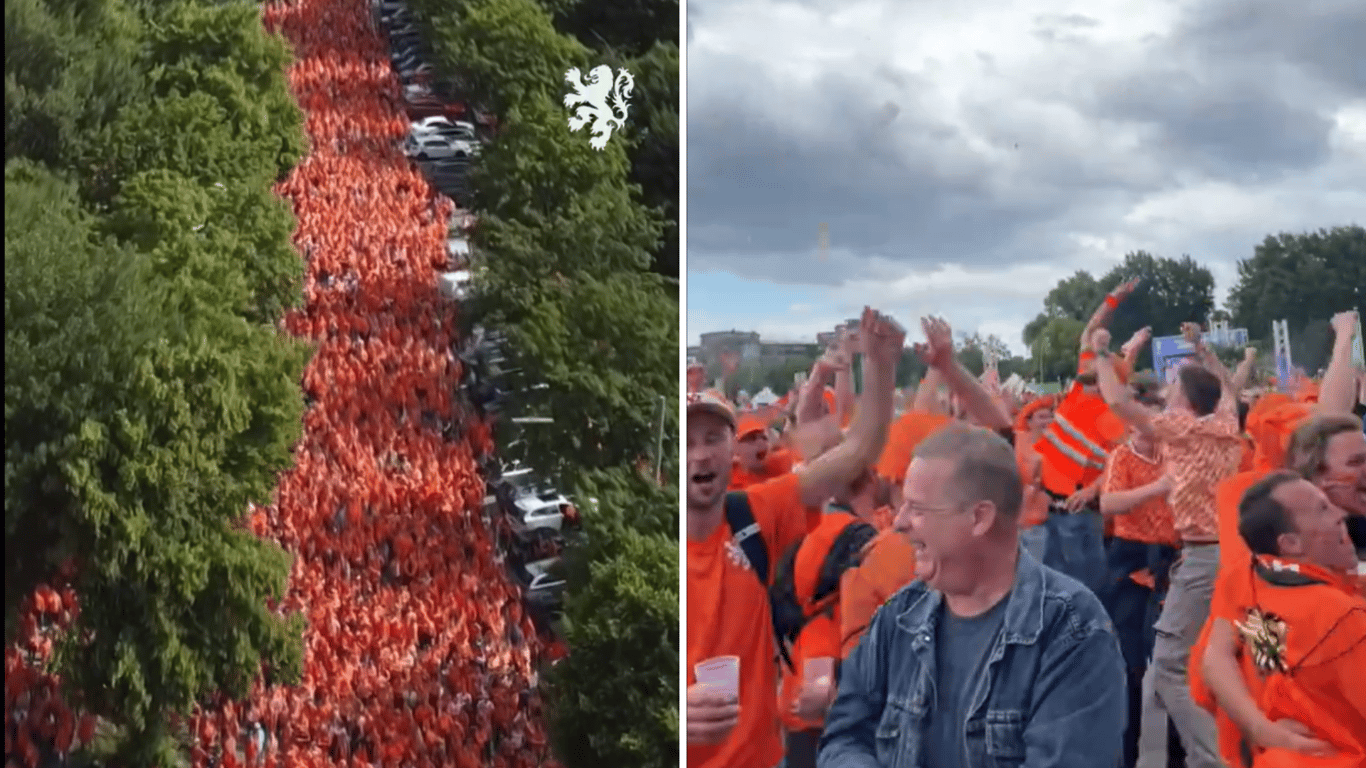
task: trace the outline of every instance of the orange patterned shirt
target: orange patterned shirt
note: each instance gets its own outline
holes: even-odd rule
[[[1157,497],[1147,500],[1125,513],[1113,516],[1115,537],[1137,542],[1175,546],[1179,544],[1176,534],[1172,510],[1165,498]],[[1134,450],[1130,444],[1118,446],[1108,457],[1101,493],[1132,490],[1155,482],[1163,476],[1164,466],[1157,458],[1146,458]]]
[[[1169,497],[1177,533],[1183,541],[1218,541],[1218,528],[1215,501],[1215,486],[1237,473],[1243,450],[1242,436],[1239,429],[1234,396],[1226,389],[1215,411],[1207,416],[1199,417],[1188,411],[1171,409],[1164,411],[1153,419],[1152,423],[1162,448],[1162,457],[1175,486]]]

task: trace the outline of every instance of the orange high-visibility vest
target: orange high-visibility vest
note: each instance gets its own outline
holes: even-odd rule
[[[1123,436],[1126,427],[1110,411],[1100,396],[1087,393],[1076,384],[1054,411],[1054,420],[1034,446],[1042,459],[1042,480],[1045,488],[1057,495],[1068,496],[1098,479],[1103,472],[1109,452]]]

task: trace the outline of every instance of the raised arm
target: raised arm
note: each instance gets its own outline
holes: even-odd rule
[[[1140,283],[1139,279],[1135,279],[1122,284],[1109,293],[1095,311],[1089,320],[1081,336],[1080,347],[1080,356],[1085,357],[1090,349],[1088,341],[1096,330],[1106,327],[1114,311],[1125,298],[1132,294]]]
[[[842,326],[838,333],[835,359],[839,366],[835,378],[834,388],[836,404],[835,410],[836,422],[841,427],[847,423],[850,416],[855,411],[855,391],[852,372],[852,368],[857,350],[856,336]]]
[[[1147,409],[1135,402],[1129,389],[1120,381],[1109,353],[1110,334],[1107,329],[1101,328],[1092,333],[1090,350],[1095,356],[1095,365],[1097,376],[1097,383],[1103,399],[1112,412],[1147,436],[1156,437],[1152,418]]]
[[[943,382],[941,375],[935,368],[931,367],[927,371],[918,386],[911,410],[923,413],[943,413],[938,398],[938,388]]]
[[[848,434],[838,446],[814,459],[797,471],[803,504],[816,507],[856,478],[876,461],[884,448],[891,419],[896,369],[904,342],[905,331],[892,320],[866,307],[860,327],[860,338],[863,348],[864,391],[862,400]]]
[[[1142,349],[1151,339],[1151,327],[1146,326],[1137,331],[1121,348],[1121,354],[1131,370],[1136,369],[1138,357]]]
[[[932,369],[936,370],[954,394],[958,396],[964,408],[981,426],[995,430],[1007,429],[1011,426],[1009,417],[1001,405],[973,375],[959,362],[954,354],[951,328],[944,320],[937,318],[926,318],[921,320],[927,341],[916,345],[917,352]]]
[[[1354,405],[1357,373],[1352,360],[1352,345],[1357,325],[1357,314],[1354,310],[1336,314],[1331,322],[1335,333],[1332,355],[1321,384],[1316,412],[1320,414],[1343,414],[1351,412]]]

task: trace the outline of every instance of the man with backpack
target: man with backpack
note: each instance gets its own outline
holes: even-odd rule
[[[889,318],[865,308],[860,335],[863,357],[864,397],[843,443],[786,475],[754,485],[742,492],[727,493],[735,442],[735,414],[722,400],[704,393],[690,394],[688,403],[687,456],[688,699],[687,706],[688,765],[692,768],[768,768],[781,763],[784,753],[777,710],[777,664],[774,658],[775,636],[768,592],[771,565],[821,521],[821,506],[833,493],[859,477],[881,454],[891,416],[895,374],[904,341],[904,330]],[[717,662],[738,665],[737,679],[730,685],[697,684],[697,669]]]

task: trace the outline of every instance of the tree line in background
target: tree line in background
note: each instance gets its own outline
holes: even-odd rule
[[[513,413],[552,417],[555,426],[502,432],[500,446],[518,440],[518,456],[596,505],[583,505],[588,542],[568,551],[564,631],[571,654],[544,678],[557,757],[569,768],[609,765],[674,766],[678,759],[678,456],[677,387],[678,323],[678,2],[670,0],[409,0],[440,77],[460,82],[473,102],[498,115],[500,128],[471,178],[473,208],[479,220],[470,241],[477,255],[475,298],[466,309],[471,319],[506,333]],[[604,65],[627,68],[636,80],[626,129],[595,152],[584,134],[567,130],[565,71]],[[661,459],[661,478],[640,470]],[[664,451],[653,456],[662,421]]]
[[[285,590],[290,557],[238,526],[249,503],[267,503],[302,429],[301,375],[311,349],[276,330],[283,313],[301,302],[302,261],[290,241],[293,214],[272,191],[307,151],[301,114],[287,90],[288,45],[264,31],[255,3],[127,0],[20,0],[6,5],[6,638],[14,638],[21,601],[65,564],[74,563],[82,612],[57,660],[73,702],[119,726],[111,765],[172,765],[180,746],[166,723],[218,691],[241,695],[263,667],[272,681],[294,682],[302,669],[301,622],[279,620],[268,608]],[[572,655],[548,676],[558,753],[566,765],[673,766],[678,760],[677,350],[678,4],[613,0],[415,0],[441,68],[468,83],[472,101],[496,113],[502,125],[473,179],[479,298],[461,312],[506,333],[519,391],[509,409],[553,417],[555,426],[521,434],[525,460],[599,505],[585,513],[590,542],[570,555],[566,627]],[[637,80],[629,126],[599,153],[566,128],[564,70],[603,64],[628,67]],[[652,457],[662,412],[665,452]],[[640,470],[660,458],[662,480]]]
[[[1011,355],[1008,345],[996,336],[966,335],[959,339],[959,357],[967,368],[980,376],[988,352],[995,352],[1002,380],[1014,373],[1029,381],[1058,382],[1075,374],[1081,334],[1088,320],[1109,291],[1124,282],[1139,277],[1143,283],[1114,313],[1109,328],[1119,344],[1143,326],[1151,326],[1155,336],[1176,335],[1182,322],[1226,321],[1234,328],[1247,328],[1250,342],[1262,354],[1259,373],[1271,375],[1271,322],[1285,319],[1290,330],[1292,360],[1312,374],[1326,364],[1332,346],[1331,315],[1342,310],[1361,309],[1366,301],[1366,226],[1350,225],[1310,232],[1269,236],[1254,249],[1253,257],[1238,261],[1238,278],[1223,308],[1216,307],[1213,273],[1187,254],[1176,260],[1136,251],[1098,278],[1083,270],[1061,280],[1045,295],[1043,310],[1022,329],[1022,341],[1030,351],[1029,358]],[[808,358],[792,358],[777,365],[742,365],[725,381],[731,397],[742,390],[753,394],[767,386],[780,396],[792,386],[794,374],[807,371],[822,350],[813,344]],[[898,387],[918,382],[925,373],[924,363],[908,351],[898,369]],[[1151,345],[1141,350],[1138,369],[1152,369]],[[1229,363],[1241,359],[1242,349],[1219,350]],[[721,376],[719,363],[708,370],[711,381]]]

